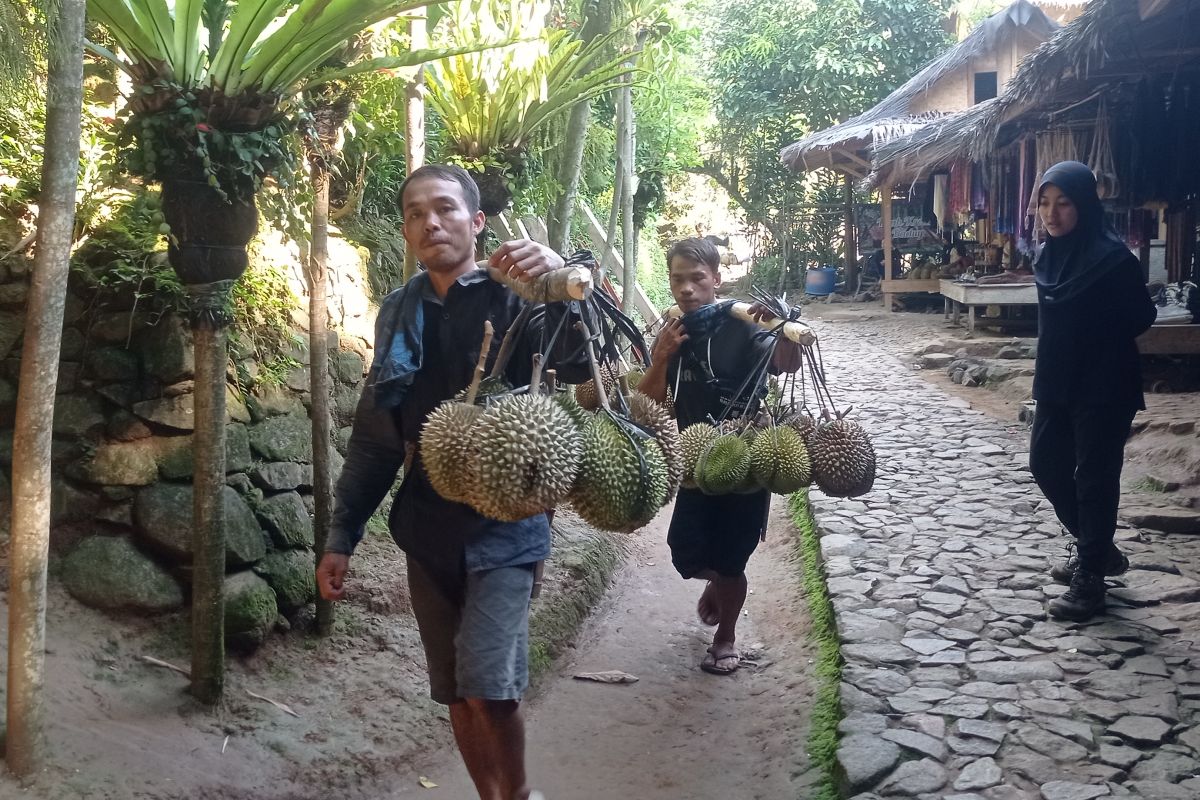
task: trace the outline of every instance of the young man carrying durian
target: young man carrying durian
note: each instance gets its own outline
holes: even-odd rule
[[[369,519],[391,487],[407,455],[410,459],[388,521],[393,537],[406,555],[411,599],[427,659],[432,699],[448,706],[455,739],[481,800],[533,800],[542,796],[526,787],[524,722],[518,704],[528,683],[528,614],[535,565],[550,553],[550,527],[545,513],[509,523],[487,519],[465,505],[444,500],[432,488],[417,445],[424,420],[440,404],[470,384],[488,319],[495,329],[489,362],[494,361],[503,337],[521,310],[522,301],[475,264],[475,242],[485,223],[476,184],[462,168],[432,165],[416,170],[400,187],[405,239],[425,269],[385,299],[378,314],[374,360],[357,409],[344,467],[336,485],[332,527],[316,576],[322,596],[332,601],[345,598],[348,563]],[[561,256],[533,241],[507,241],[489,259],[490,266],[527,281],[564,265]],[[529,383],[532,355],[540,340],[550,306],[532,314],[505,377],[516,387]],[[570,381],[571,367],[558,364],[561,376]],[[587,377],[580,365],[576,381]]]
[[[729,315],[729,303],[717,303],[716,291],[721,282],[719,253],[711,241],[692,237],[676,243],[667,253],[670,290],[684,316],[668,322],[659,334],[652,349],[652,364],[639,385],[639,390],[663,403],[670,387],[679,429],[720,418],[727,406],[733,404],[728,418],[754,413],[765,390],[765,373],[757,385],[742,388],[772,345],[768,333],[757,326]],[[736,626],[749,588],[744,568],[765,531],[771,496],[765,489],[746,494],[706,495],[698,489],[683,488],[678,492],[668,536],[674,566],[683,578],[707,580],[696,609],[703,624],[717,626],[713,641],[699,667],[712,674],[729,675],[737,670],[741,659],[736,643]],[[800,347],[785,339],[779,341],[767,370],[773,374],[796,371],[802,363]],[[767,322],[775,317],[757,303],[751,310],[756,318]]]

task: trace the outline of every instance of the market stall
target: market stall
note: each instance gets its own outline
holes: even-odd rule
[[[944,296],[945,317],[952,320],[955,325],[959,324],[961,312],[965,308],[967,312],[967,332],[973,334],[977,321],[977,309],[981,307],[996,306],[994,307],[1037,306],[1037,288],[1032,282],[999,284],[963,283],[944,279],[939,281],[939,292]],[[991,323],[1001,322],[998,320],[987,320]]]

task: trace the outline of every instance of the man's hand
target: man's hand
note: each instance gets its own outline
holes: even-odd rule
[[[316,576],[319,590],[322,597],[329,601],[336,601],[344,599],[345,593],[344,579],[348,568],[350,559],[348,555],[330,552],[323,555],[316,571]]]
[[[511,277],[528,282],[541,275],[563,267],[566,263],[561,256],[550,248],[530,240],[513,240],[502,243],[488,260],[489,266],[507,274]]]
[[[751,305],[749,312],[750,316],[760,323],[766,322],[768,323],[776,319],[776,315],[765,306],[756,302]]]
[[[678,351],[682,345],[688,338],[685,327],[679,319],[670,319],[664,326],[656,338],[651,353],[651,361],[656,364],[661,363],[666,364]]]

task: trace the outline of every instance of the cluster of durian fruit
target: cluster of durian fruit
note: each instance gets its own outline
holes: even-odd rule
[[[854,497],[867,493],[873,485],[876,468],[874,449],[865,431],[856,423],[841,416],[826,416],[820,421],[805,413],[786,414],[779,422],[764,413],[752,420],[742,419],[730,420],[716,426],[704,423],[692,424],[681,432],[680,443],[683,454],[684,487],[696,487],[708,494],[744,493],[763,489],[785,496],[815,483],[827,496]]]
[[[426,421],[421,436],[422,458],[433,488],[446,499],[467,504],[486,517],[504,521],[520,520],[568,501],[589,524],[604,530],[628,532],[643,526],[676,495],[684,470],[676,423],[666,407],[629,387],[641,376],[633,372],[620,381],[615,366],[600,369],[602,394],[592,380],[575,388],[577,392],[559,391],[549,394],[513,394],[503,384],[483,385],[470,403],[468,392],[439,406]]]

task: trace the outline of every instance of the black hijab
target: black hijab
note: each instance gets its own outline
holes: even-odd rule
[[[1048,304],[1062,303],[1074,299],[1132,254],[1115,230],[1106,222],[1096,186],[1095,176],[1086,165],[1075,161],[1063,161],[1047,169],[1039,186],[1039,197],[1047,185],[1053,184],[1072,201],[1078,211],[1078,222],[1071,232],[1059,237],[1049,236],[1038,254],[1034,265],[1035,279],[1041,291],[1041,302]]]

